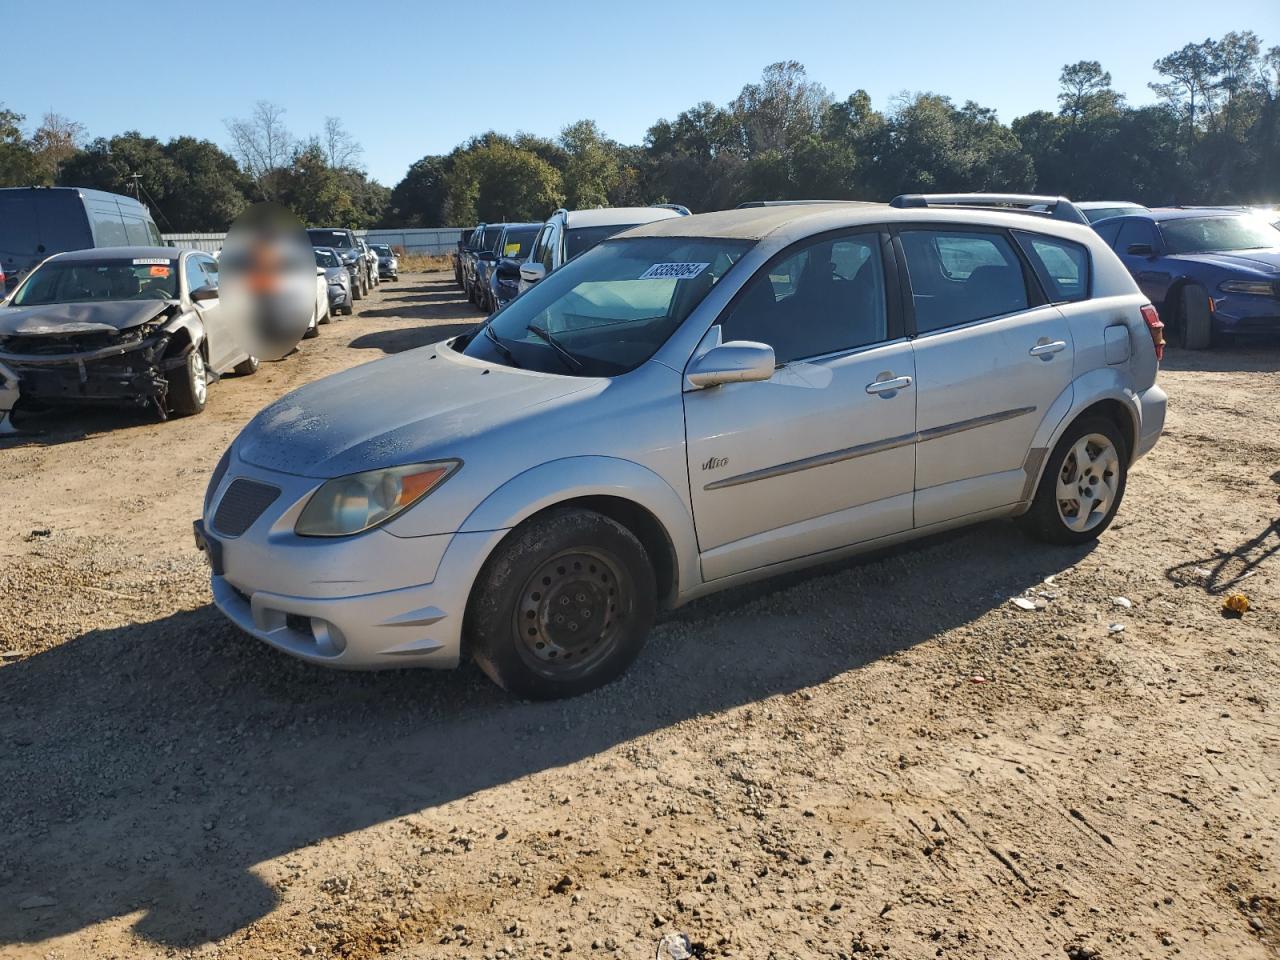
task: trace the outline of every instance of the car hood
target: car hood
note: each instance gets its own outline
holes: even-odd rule
[[[177,301],[145,300],[73,303],[0,308],[0,337],[15,336],[61,336],[90,333],[121,332],[140,326],[154,319],[172,307]]]
[[[1233,253],[1224,252],[1220,253],[1187,254],[1177,255],[1181,259],[1234,269],[1243,268],[1269,274],[1280,273],[1280,248],[1274,249],[1246,250]]]
[[[240,459],[260,467],[303,476],[330,478],[381,467],[453,455],[460,442],[527,413],[529,409],[587,388],[594,380],[541,374],[475,361],[436,347],[424,347],[374,361],[304,385],[261,411],[246,427],[234,445]]]

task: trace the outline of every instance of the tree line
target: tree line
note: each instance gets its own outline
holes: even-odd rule
[[[318,135],[298,140],[286,129],[283,109],[263,101],[249,118],[228,121],[228,146],[183,136],[162,143],[134,131],[85,143],[80,125],[52,113],[28,136],[21,117],[0,108],[0,185],[55,183],[130,192],[137,183],[165,231],[220,231],[248,203],[267,198],[292,207],[307,224],[406,227],[459,226],[483,220],[542,220],[552,209],[679,202],[696,211],[729,208],[745,200],[814,198],[883,200],[905,192],[1029,191],[1087,199],[1126,199],[1148,204],[1280,202],[1280,46],[1265,49],[1251,30],[1188,44],[1154,62],[1156,104],[1130,106],[1097,60],[1064,65],[1056,105],[1001,123],[993,109],[930,92],[902,95],[881,112],[862,89],[839,100],[795,61],[775,62],[726,105],[704,102],[649,127],[642,145],[625,145],[606,137],[592,119],[571,123],[555,138],[489,131],[444,154],[423,156],[391,190],[370,179],[360,166],[361,149],[334,117]]]

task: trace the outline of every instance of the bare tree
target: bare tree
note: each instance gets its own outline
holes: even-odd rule
[[[295,146],[295,141],[284,123],[285,109],[268,101],[257,101],[251,118],[238,118],[225,121],[232,143],[232,151],[244,171],[255,180],[264,198],[270,200],[275,198],[274,181],[278,178],[274,175],[289,163]]]
[[[85,129],[82,124],[53,112],[48,112],[44,116],[40,125],[31,136],[31,149],[50,183],[55,182],[61,166],[77,152],[84,141]]]
[[[364,149],[345,128],[339,117],[325,117],[322,146],[329,164],[332,168],[356,168]]]

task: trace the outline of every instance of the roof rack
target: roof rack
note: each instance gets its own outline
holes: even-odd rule
[[[650,205],[655,207],[672,210],[683,216],[691,216],[691,211],[686,206],[674,203],[661,203]]]
[[[909,194],[899,195],[890,201],[890,206],[897,208],[957,207],[962,208],[993,208],[1007,211],[1041,216],[1086,225],[1090,224],[1087,218],[1067,197],[1042,195],[983,193],[959,193],[955,194]]]

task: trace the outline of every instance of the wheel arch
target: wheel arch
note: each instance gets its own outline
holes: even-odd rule
[[[1051,404],[1031,445],[1024,466],[1026,477],[1021,500],[1030,502],[1048,465],[1049,455],[1069,427],[1083,417],[1097,415],[1106,417],[1116,425],[1127,446],[1127,467],[1135,461],[1138,439],[1141,435],[1141,410],[1136,394],[1124,382],[1116,370],[1108,368],[1091,371],[1077,379]]]
[[[600,513],[625,527],[641,542],[653,563],[661,606],[668,607],[698,579],[697,549],[691,512],[672,486],[655,472],[634,462],[608,457],[583,457],[552,461],[515,476],[480,503],[461,526],[459,532],[508,529],[508,534],[496,543],[485,560],[500,548],[514,529],[557,508],[576,507]]]

